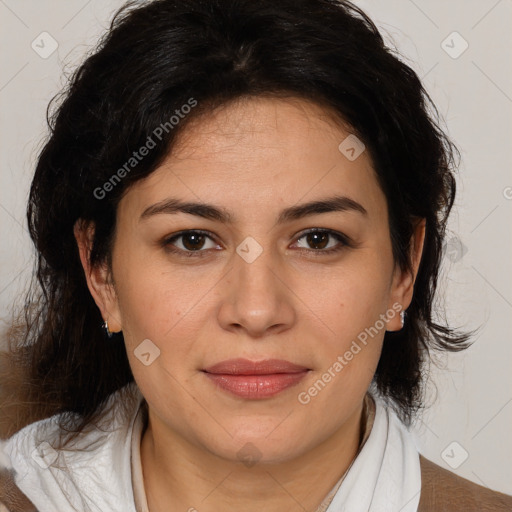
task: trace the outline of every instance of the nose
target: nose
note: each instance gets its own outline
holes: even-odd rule
[[[286,272],[278,258],[269,250],[263,250],[255,260],[245,259],[238,254],[234,255],[233,269],[227,274],[222,299],[222,303],[219,309],[218,318],[220,324],[225,330],[245,334],[253,338],[261,338],[270,334],[274,335],[290,328],[295,321],[296,313],[293,303],[294,292],[286,282]]]

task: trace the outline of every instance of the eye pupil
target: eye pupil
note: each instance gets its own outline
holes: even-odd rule
[[[183,236],[183,246],[188,250],[195,250],[199,249],[204,245],[205,235],[196,233],[190,233]]]
[[[310,245],[321,245],[320,247],[316,247],[316,248],[321,249],[325,248],[328,243],[329,238],[329,234],[324,232],[317,232],[319,231],[307,234],[307,243]]]

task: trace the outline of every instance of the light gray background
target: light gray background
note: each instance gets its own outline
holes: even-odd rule
[[[433,366],[429,397],[430,407],[413,428],[422,453],[437,463],[479,484],[512,494],[512,376],[511,372],[512,350],[512,231],[510,227],[512,203],[511,147],[512,75],[512,0],[356,0],[356,4],[366,10],[390,42],[396,46],[423,80],[462,153],[456,205],[452,216],[447,254],[444,261],[441,289],[451,325],[472,328],[482,326],[477,342],[465,353],[439,357],[440,370]],[[32,249],[26,228],[25,209],[29,185],[37,154],[46,135],[45,114],[48,101],[64,84],[63,71],[72,71],[106,27],[113,11],[124,2],[117,0],[0,0],[1,46],[0,107],[2,118],[0,129],[1,150],[0,187],[0,318],[6,319],[15,300],[19,300],[32,268]],[[47,32],[59,43],[56,51],[45,59],[30,47],[34,40],[41,52],[50,50],[50,40],[41,32]]]

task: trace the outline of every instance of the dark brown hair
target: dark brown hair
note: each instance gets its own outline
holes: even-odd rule
[[[78,423],[67,426],[77,432],[97,418],[108,396],[133,380],[121,333],[113,340],[105,339],[100,312],[88,290],[72,229],[78,218],[93,223],[96,229],[90,258],[93,265],[108,262],[119,200],[131,185],[154,171],[190,120],[238,98],[250,96],[296,97],[312,100],[336,113],[366,145],[387,202],[394,260],[404,269],[410,269],[409,249],[415,219],[426,218],[425,246],[404,330],[386,333],[374,384],[407,424],[421,405],[423,375],[430,349],[459,350],[466,347],[469,337],[434,321],[434,303],[446,224],[455,196],[456,149],[439,126],[437,112],[415,72],[387,47],[373,22],[359,9],[346,0],[155,0],[139,4],[132,2],[120,10],[96,49],[74,73],[65,92],[50,104],[48,119],[51,133],[40,154],[31,187],[27,213],[30,234],[37,251],[35,279],[25,305],[9,334],[11,363],[2,370],[2,386],[13,390],[12,402],[2,402],[12,427],[3,431],[11,434],[28,422],[62,411],[64,419],[79,418]],[[192,97],[198,104],[173,127],[163,131],[156,146],[104,194],[98,192],[141,146]],[[31,414],[13,418],[26,404]]]

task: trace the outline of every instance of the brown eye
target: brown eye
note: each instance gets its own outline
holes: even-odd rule
[[[339,251],[346,246],[350,246],[348,238],[340,233],[335,232],[330,230],[312,229],[298,238],[299,248],[307,251],[311,253],[328,254]],[[306,241],[300,244],[300,240],[304,240]]]
[[[206,252],[206,249],[212,249],[218,247],[213,240],[212,237],[205,232],[193,230],[189,230],[174,235],[164,240],[163,243],[164,248],[169,251],[175,253],[180,253],[186,256],[190,256],[194,255],[201,256]],[[210,246],[208,246],[208,241],[210,241]]]
[[[324,249],[328,244],[330,236],[327,232],[313,232],[306,235],[305,234],[306,238],[307,244],[311,246],[316,249]]]
[[[182,245],[188,250],[197,250],[202,248],[204,244],[205,240],[205,235],[196,233],[189,233],[191,234],[182,235],[181,237],[183,240]]]

